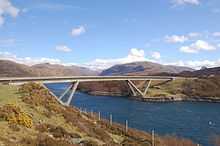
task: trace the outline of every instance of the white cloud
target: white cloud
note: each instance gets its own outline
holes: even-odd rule
[[[80,36],[82,34],[86,32],[86,28],[83,26],[78,26],[80,27],[73,28],[71,34],[73,35],[71,36],[77,37],[75,36]]]
[[[199,5],[200,4],[200,0],[172,0],[172,3],[175,5],[183,5],[188,4],[195,5]]]
[[[34,58],[28,57],[20,58],[13,54],[6,52],[0,52],[0,60],[10,60],[19,63],[28,65],[32,65],[42,63],[60,64],[65,66],[76,65],[80,66],[87,67],[93,70],[100,70],[105,69],[117,64],[121,64],[134,62],[143,61],[152,61],[154,60],[149,60],[145,58],[145,55],[144,50],[135,48],[132,48],[127,56],[123,58],[109,59],[97,59],[88,63],[81,64],[73,63],[65,63],[58,59],[50,58]]]
[[[59,45],[58,47],[57,45],[55,49],[58,51],[67,52],[71,52],[72,50],[72,49],[64,45]]]
[[[5,15],[8,15],[12,17],[16,17],[18,14],[20,10],[14,6],[13,6],[9,0],[0,0],[0,27],[3,23],[4,25],[5,19]]]
[[[169,43],[184,43],[188,41],[192,41],[192,40],[197,38],[198,39],[199,37],[203,37],[203,34],[198,32],[190,32],[190,33],[182,35],[169,35],[165,36],[165,41]]]
[[[158,52],[152,52],[151,57],[157,60],[161,58],[161,54]]]
[[[220,32],[214,32],[213,35],[215,37],[220,37]]]
[[[197,32],[192,32],[187,35],[191,38],[199,37],[203,35],[202,34]]]
[[[87,67],[93,70],[102,70],[110,67],[117,64],[121,64],[134,62],[143,61],[149,61],[166,65],[172,65],[190,67],[195,69],[199,69],[204,66],[209,67],[216,67],[220,66],[220,58],[216,60],[191,60],[171,62],[162,62],[158,60],[152,60],[145,58],[145,56],[143,50],[133,48],[135,49],[131,49],[130,52],[127,57],[114,59],[97,59],[88,63],[83,64],[71,63],[65,63],[58,59],[52,58],[43,58],[21,57],[17,57],[16,55],[6,52],[0,52],[0,60],[8,60],[19,63],[29,65],[29,66],[37,64],[46,63],[54,64],[58,64],[66,66],[76,65],[79,66]]]
[[[29,66],[37,64],[46,63],[54,64],[58,64],[66,66],[76,65],[79,66],[86,67],[93,70],[101,70],[106,69],[113,66],[117,64],[122,64],[134,62],[146,61],[157,62],[154,60],[152,60],[145,58],[145,55],[144,50],[135,48],[132,48],[127,56],[122,58],[110,59],[96,59],[90,62],[86,63],[79,64],[75,63],[65,63],[58,59],[52,58],[41,58],[23,57],[17,57],[16,55],[6,52],[0,52],[0,60],[9,60],[17,63],[24,64]]]
[[[169,43],[183,43],[187,41],[188,39],[188,37],[181,35],[183,36],[173,35],[171,36],[167,36],[165,37],[165,41]]]
[[[144,58],[145,54],[144,50],[136,48],[132,48],[131,50],[130,48],[130,52],[127,58],[128,58],[132,59],[137,60],[141,58]]]
[[[209,43],[202,40],[197,40],[196,42],[188,46],[184,46],[180,48],[180,51],[186,53],[198,53],[198,52],[203,50],[205,51],[209,51],[216,50],[216,47],[210,44]]]
[[[181,61],[170,63],[166,63],[166,65],[170,65],[183,66],[190,67],[196,69],[202,69],[200,68],[204,66],[207,67],[219,67],[220,65],[220,59],[212,61],[210,60],[202,60],[186,61]]]
[[[144,50],[136,48],[132,48],[127,56],[123,58],[109,59],[97,59],[88,63],[83,64],[83,66],[87,67],[94,70],[102,70],[108,68],[117,64],[122,64],[134,62],[147,61],[152,61],[154,60],[150,60],[146,58],[145,59],[145,54]]]
[[[8,52],[0,52],[0,60],[8,60],[13,61],[17,63],[29,65],[31,65],[43,63],[59,64],[63,64],[62,63],[59,59],[47,58],[34,58],[28,57],[20,58],[15,55]]]

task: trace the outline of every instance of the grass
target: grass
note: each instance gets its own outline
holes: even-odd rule
[[[172,97],[173,95],[177,96],[178,94],[181,95],[182,86],[186,80],[184,79],[176,79],[178,80],[174,80],[164,84],[157,86],[157,82],[156,85],[154,82],[153,86],[155,86],[149,90],[149,94],[151,95],[152,93],[153,97],[154,97],[158,95],[165,95],[165,97],[171,96]]]
[[[0,105],[2,105],[12,103],[20,103],[21,101],[19,97],[20,95],[19,96],[17,88],[16,86],[2,85],[0,83]]]
[[[182,93],[182,88],[184,83],[188,81],[185,79],[176,79],[178,80],[168,81],[170,82],[160,81],[152,81],[151,84],[150,88],[149,88],[147,93],[147,97],[156,97],[154,98],[161,97],[172,97],[176,98],[180,97],[184,97],[184,95]],[[137,86],[143,91],[145,90],[143,82],[139,82],[141,83],[136,83]]]

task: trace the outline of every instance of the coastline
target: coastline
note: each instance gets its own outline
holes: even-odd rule
[[[151,97],[145,98],[133,97],[129,97],[130,99],[137,100],[144,102],[205,102],[216,103],[220,103],[220,99],[213,99],[212,97],[208,98],[210,97],[202,98],[204,97],[187,98],[181,98],[165,97]]]
[[[188,97],[184,95],[184,97],[177,97],[173,96],[165,97],[149,97],[143,98],[139,96],[129,96],[131,95],[124,93],[126,94],[121,94],[121,92],[108,92],[94,91],[90,92],[80,91],[80,92],[88,94],[94,96],[110,96],[123,97],[125,96],[129,98],[130,99],[145,102],[205,102],[216,103],[220,103],[220,97]]]
[[[105,82],[93,83],[84,83],[80,84],[79,91],[90,95],[99,96],[123,96],[127,97],[131,99],[137,100],[145,102],[180,102],[184,101],[193,102],[211,102],[215,103],[215,102],[219,103],[220,101],[220,86],[219,81],[220,83],[220,78],[216,77],[211,77],[209,78],[187,79],[181,79],[175,80],[171,82],[164,82],[156,81],[151,83],[151,85],[148,90],[146,96],[148,97],[144,98],[138,96],[134,97],[129,87],[126,83],[118,82],[109,82],[103,83]],[[139,90],[144,91],[145,89],[143,82],[140,81],[135,83]]]

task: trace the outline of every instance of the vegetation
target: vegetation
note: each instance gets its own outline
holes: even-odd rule
[[[0,140],[0,145],[7,145],[12,146],[16,145],[27,146],[78,146],[76,145],[91,146],[108,145],[115,146],[119,145],[130,146],[151,146],[151,136],[150,134],[133,129],[129,129],[127,133],[125,131],[125,127],[119,124],[110,125],[107,120],[103,120],[99,121],[96,115],[91,116],[91,114],[82,113],[77,109],[73,107],[66,107],[59,104],[52,95],[50,95],[48,91],[38,84],[31,83],[21,86],[18,90],[15,86],[1,85],[0,88],[0,109],[0,127],[1,131]],[[156,146],[168,146],[172,145],[177,146],[181,145],[196,146],[193,142],[174,137],[160,136],[156,136],[155,139]]]
[[[10,125],[11,124],[19,124],[24,126],[28,128],[31,128],[33,126],[33,122],[31,116],[21,111],[21,109],[15,105],[9,104],[8,104],[1,107],[0,108],[0,118],[1,118],[8,121]]]
[[[215,101],[220,101],[220,89],[219,91],[220,85],[220,78],[218,77],[210,77],[206,78],[188,79],[179,79],[169,82],[162,84],[157,85],[157,83],[154,83],[149,91],[148,95],[151,97],[161,97],[159,96],[166,97],[172,97],[173,99],[177,98],[176,99],[180,98],[183,100],[188,100]]]
[[[203,101],[220,102],[220,77],[218,76],[211,76],[213,77],[199,78],[181,78],[171,81],[152,81],[151,85],[144,100],[161,101],[181,101],[185,100],[190,101]],[[95,83],[97,82],[88,83],[84,83],[80,84],[79,88],[82,92],[86,92],[93,95],[98,95],[121,96],[132,96],[131,90],[126,82],[119,82],[113,81],[111,82],[103,82]],[[141,90],[144,91],[146,87],[145,81],[137,81],[133,83]]]
[[[189,80],[189,81],[184,83],[183,86],[183,93],[189,96],[194,97],[220,97],[220,89],[219,91],[220,85],[220,77],[218,76],[215,77],[203,78],[193,80]]]

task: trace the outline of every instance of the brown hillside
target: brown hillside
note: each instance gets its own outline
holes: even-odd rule
[[[21,64],[6,60],[0,60],[0,77],[21,77],[40,76],[76,76],[83,75],[81,76],[92,75],[97,75],[98,73],[89,69],[82,67],[75,66],[71,66],[55,65],[47,63],[43,64],[39,64],[31,66],[29,66]]]
[[[177,66],[163,65],[157,63],[149,62],[145,61],[147,62],[138,62],[130,63],[126,64],[116,65],[110,68],[103,71],[100,75],[136,75],[152,75],[160,73],[179,73],[183,71],[192,71],[194,70],[190,68]]]

